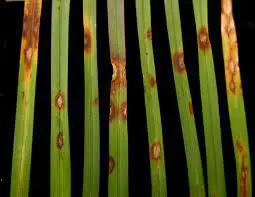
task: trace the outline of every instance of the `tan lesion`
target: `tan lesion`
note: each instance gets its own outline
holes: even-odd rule
[[[160,161],[162,156],[161,157],[162,151],[162,149],[161,144],[159,140],[156,140],[150,147],[150,156],[151,160],[156,161],[158,164],[159,162]]]

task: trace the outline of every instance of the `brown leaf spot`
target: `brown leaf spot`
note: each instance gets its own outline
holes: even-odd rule
[[[184,62],[184,56],[183,51],[180,52],[176,51],[173,56],[173,60],[174,66],[176,70],[178,73],[182,73],[186,72],[186,68]]]
[[[209,52],[208,51],[211,47],[211,46],[209,38],[208,29],[204,27],[201,27],[198,33],[198,40],[199,48],[205,52]]]
[[[152,40],[152,33],[151,28],[149,28],[146,33],[146,37],[148,40]]]
[[[99,105],[99,97],[96,97],[93,102],[95,105]]]
[[[84,29],[84,49],[85,55],[89,55],[91,54],[92,46],[92,36],[91,27],[92,25],[90,16],[84,16],[84,25],[83,23]]]
[[[115,162],[113,157],[110,155],[109,156],[109,162],[108,160],[109,164],[108,162],[109,167],[108,165],[108,171],[109,175],[111,175],[113,171],[115,166]]]
[[[111,85],[111,94],[113,95],[115,94],[117,89],[119,89],[123,87],[126,87],[126,68],[125,70],[126,64],[126,60],[121,58],[117,56],[115,57],[111,57],[111,60],[113,71]]]
[[[59,132],[57,136],[57,146],[60,151],[64,145],[64,139],[63,132]]]
[[[242,154],[244,149],[242,144],[240,140],[236,140],[236,147],[240,154],[241,153]]]
[[[248,176],[247,158],[247,156],[243,155],[242,158],[241,168],[240,181],[240,197],[248,197],[248,186],[247,182]]]
[[[115,119],[117,114],[117,110],[113,102],[114,101],[110,101],[110,107],[109,118],[109,122],[111,122]]]
[[[193,107],[191,100],[188,104],[189,110],[190,115],[193,116],[194,116]]]
[[[121,106],[120,111],[120,115],[121,113],[122,120],[127,120],[127,101],[124,101]]]
[[[161,145],[159,140],[157,141],[151,145],[150,151],[151,159],[156,161],[158,162],[161,158]]]
[[[229,88],[232,93],[236,93],[236,87],[234,79],[232,78],[229,83]]]
[[[150,76],[149,79],[149,84],[150,88],[154,88],[156,86],[157,82],[155,76]]]
[[[89,55],[91,53],[92,45],[92,35],[90,29],[86,28],[84,28],[84,51],[86,55]]]
[[[64,107],[64,96],[63,92],[60,92],[56,95],[55,100],[55,104],[58,110],[62,110]]]

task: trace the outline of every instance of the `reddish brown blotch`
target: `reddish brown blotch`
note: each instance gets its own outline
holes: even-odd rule
[[[84,49],[85,55],[89,55],[91,54],[92,46],[92,40],[91,25],[91,20],[90,16],[85,16],[84,19],[84,25],[83,23],[84,29]]]
[[[110,155],[109,154],[108,167],[108,171],[109,175],[112,174],[113,171],[115,167],[115,163],[114,158]]]
[[[115,105],[113,101],[110,102],[110,106],[109,121],[111,122],[116,119],[128,120],[127,119],[127,101],[125,101],[120,105]]]
[[[146,37],[148,40],[152,40],[152,33],[151,28],[149,28],[146,33]]]
[[[236,147],[240,154],[241,153],[242,154],[244,149],[242,144],[240,140],[236,140]]]
[[[189,112],[192,117],[194,114],[192,102],[190,101],[188,104]]]
[[[99,97],[97,97],[99,96],[95,97],[93,102],[95,105],[99,105]]]
[[[60,151],[64,145],[64,139],[63,132],[59,132],[57,135],[57,139],[56,144],[57,142],[57,147]]]
[[[233,76],[229,83],[229,88],[232,93],[235,93],[236,91],[236,87],[235,82],[233,78]]]
[[[157,82],[155,76],[149,76],[149,84],[150,88],[154,88],[156,86]]]
[[[205,52],[209,52],[208,51],[211,47],[209,36],[208,31],[209,30],[205,27],[201,27],[198,32],[198,42],[199,48]]]
[[[109,117],[109,121],[112,122],[116,117],[117,112],[116,109],[114,102],[111,100],[110,103],[110,108]]]
[[[121,105],[120,109],[120,113],[123,120],[127,120],[127,101],[124,101]]]
[[[111,95],[114,95],[118,89],[123,88],[121,87],[126,87],[126,60],[124,59],[122,59],[118,56],[113,56],[112,55],[111,60],[113,71],[111,85]]]
[[[242,158],[241,170],[240,181],[240,197],[248,197],[248,186],[247,182],[248,176],[247,178],[248,173],[248,169],[246,161],[247,160],[247,156],[243,155]]]
[[[186,72],[186,68],[184,62],[184,56],[183,51],[176,51],[173,56],[173,61],[175,69],[178,73],[184,73]]]

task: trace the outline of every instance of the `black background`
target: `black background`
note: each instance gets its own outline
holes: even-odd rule
[[[189,191],[185,155],[171,64],[163,0],[152,0],[152,30],[162,121],[166,159],[166,166],[168,189],[169,196],[189,196]],[[23,3],[6,3],[1,0],[0,5],[0,167],[0,197],[9,196],[15,115],[21,38],[23,13]],[[147,135],[142,78],[140,64],[134,0],[125,0],[127,63],[128,97],[129,159],[130,169],[129,173],[130,179],[129,191],[131,196],[138,196],[145,197],[150,196],[150,183]],[[44,0],[42,14],[41,23],[35,111],[35,117],[30,188],[30,196],[49,196],[50,178],[50,67],[51,19],[51,0]],[[81,196],[82,192],[83,166],[84,105],[83,42],[82,0],[72,0],[70,14],[69,61],[69,114],[72,175],[72,196]],[[255,3],[251,0],[234,0],[234,14],[238,36],[239,46],[240,64],[249,132],[252,164],[254,167],[255,142],[254,144],[255,98],[254,68],[255,46],[255,19],[254,15]],[[236,196],[236,180],[235,165],[226,97],[224,75],[224,70],[221,46],[220,21],[220,0],[209,0],[209,28],[211,41],[214,54],[215,66],[218,87],[225,169],[228,196]],[[107,24],[107,5],[106,0],[98,0],[98,65],[100,100],[101,137],[101,169],[100,196],[107,196],[107,172],[108,129],[109,91],[112,70],[109,57],[108,31]],[[184,40],[185,60],[188,72],[197,126],[204,171],[206,173],[205,153],[199,84],[197,50],[194,17],[193,13],[192,0],[180,0],[181,16]]]

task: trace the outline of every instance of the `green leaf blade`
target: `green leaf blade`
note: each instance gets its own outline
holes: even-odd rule
[[[163,197],[167,196],[166,174],[165,169],[164,149],[162,131],[161,119],[159,103],[158,94],[156,75],[154,60],[152,41],[151,19],[150,2],[149,0],[142,1],[136,0],[136,9],[137,23],[139,42],[141,62],[142,71],[144,87],[145,91],[144,95],[145,99],[146,114],[148,135],[149,145],[149,153],[151,177],[152,191],[152,196],[154,197],[158,196]]]
[[[21,48],[20,55],[20,66],[18,83],[17,104],[15,126],[12,169],[11,188],[10,197],[19,196],[25,197],[29,195],[30,170],[32,149],[33,128],[34,118],[34,108],[35,98],[36,78],[37,73],[38,51],[39,35],[41,11],[42,7],[42,1],[38,1],[26,0],[24,6],[24,10],[23,27]]]
[[[51,48],[51,118],[51,168],[50,175],[51,179],[50,188],[50,195],[52,196],[67,197],[71,196],[71,170],[70,151],[69,136],[68,113],[68,60],[69,16],[70,0],[65,0],[61,1],[52,1],[52,25]]]
[[[98,78],[97,69],[97,44],[96,17],[97,13],[96,8],[97,3],[93,0],[83,0],[83,12],[84,34],[84,64],[85,86],[85,127],[84,150],[84,165],[83,188],[83,197],[91,196],[95,197],[99,195],[100,173],[100,143],[99,108]]]
[[[179,110],[182,128],[187,162],[189,182],[190,192],[190,196],[206,196],[204,182],[203,171],[200,153],[195,122],[195,118],[194,116],[191,96],[189,88],[189,84],[188,79],[187,72],[184,61],[184,57],[182,36],[181,23],[179,9],[179,5],[178,0],[165,0],[165,7],[167,23],[169,41],[172,60],[174,77]]]

